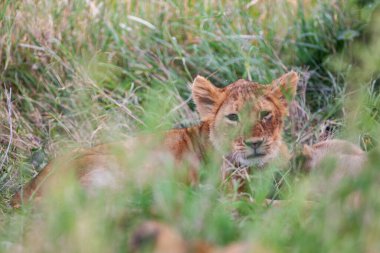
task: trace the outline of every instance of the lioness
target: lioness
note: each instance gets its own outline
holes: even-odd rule
[[[184,165],[188,179],[192,182],[197,182],[199,165],[205,161],[206,150],[215,150],[221,156],[226,156],[232,163],[245,166],[262,167],[279,157],[288,158],[287,147],[283,144],[281,134],[289,100],[293,99],[296,92],[298,77],[297,73],[292,71],[275,80],[270,85],[261,85],[252,81],[239,80],[223,88],[218,88],[205,78],[200,76],[195,77],[192,87],[192,96],[201,120],[200,124],[191,128],[174,129],[167,132],[162,140],[151,144],[151,149],[146,158],[139,164],[137,173],[143,178],[147,173],[152,174],[158,163],[173,160],[175,165]],[[137,144],[144,143],[149,146],[150,138],[146,137],[140,137],[115,144],[105,144],[74,152],[60,159],[53,160],[30,182],[20,191],[15,195],[11,202],[12,206],[18,207],[23,200],[27,200],[34,195],[39,196],[47,182],[51,181],[49,175],[58,173],[52,173],[54,167],[59,171],[74,171],[83,186],[88,187],[103,185],[116,185],[115,177],[119,177],[117,173],[128,165],[125,158],[120,158],[120,154],[127,155],[132,151]]]

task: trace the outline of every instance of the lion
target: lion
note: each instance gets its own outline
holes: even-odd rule
[[[116,143],[103,144],[87,149],[80,149],[52,161],[34,178],[13,197],[11,203],[12,207],[19,207],[22,202],[27,200],[34,196],[39,197],[47,186],[55,178],[59,183],[60,177],[55,174],[67,172],[74,174],[79,180],[80,184],[86,188],[109,186],[114,187],[118,184],[117,180],[124,177],[139,181],[147,181],[149,177],[162,176],[159,164],[169,164],[181,171],[180,175],[185,177],[186,182],[194,184],[198,181],[199,168],[208,161],[207,156],[209,152],[217,154],[220,158],[224,157],[230,162],[238,166],[249,166],[255,168],[263,168],[270,162],[280,159],[288,159],[289,155],[286,145],[283,143],[281,134],[289,102],[293,99],[296,93],[298,78],[298,73],[291,71],[274,80],[271,84],[265,85],[241,79],[223,88],[216,87],[208,80],[200,75],[196,77],[192,86],[192,96],[201,120],[198,125],[190,127],[170,130],[164,134],[163,138],[154,138],[153,135],[141,136]],[[128,158],[141,145],[149,148],[140,164],[130,164]],[[132,174],[122,173],[125,168],[139,166]]]
[[[321,167],[328,165],[326,162],[332,162],[340,177],[347,175],[355,176],[362,170],[367,160],[367,156],[365,152],[358,146],[345,140],[335,139],[330,140],[326,140],[315,144],[311,146],[307,145],[304,145],[302,153],[305,159],[302,170],[307,172],[311,172],[322,169]]]
[[[138,226],[132,234],[130,242],[130,251],[134,253],[144,252],[161,253],[185,253],[189,252],[198,253],[238,253],[261,252],[265,252],[269,253],[274,251],[256,242],[255,243],[242,241],[229,244],[226,246],[220,247],[203,240],[186,240],[181,233],[171,226],[157,221],[146,221]]]
[[[365,169],[368,158],[367,153],[360,149],[360,147],[348,141],[336,139],[331,139],[320,142],[311,146],[304,145],[302,153],[303,158],[303,162],[301,166],[302,171],[312,175],[313,181],[309,198],[317,200],[324,196],[329,192],[333,192],[345,181],[356,180]],[[359,208],[361,199],[359,191],[352,192],[349,201],[350,208]]]

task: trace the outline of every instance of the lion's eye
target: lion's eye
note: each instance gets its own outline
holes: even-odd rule
[[[272,115],[270,111],[261,111],[260,114],[260,120],[265,120],[270,119]]]
[[[239,120],[239,116],[237,114],[231,113],[233,114],[228,114],[226,117],[227,119],[231,121],[238,122]]]

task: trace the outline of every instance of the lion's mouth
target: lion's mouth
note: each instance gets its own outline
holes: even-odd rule
[[[228,162],[233,164],[238,167],[241,166],[251,166],[259,164],[259,165],[262,164],[265,158],[268,154],[266,153],[254,151],[252,154],[251,151],[249,155],[248,155],[244,152],[234,152],[226,156],[225,157]]]
[[[251,159],[258,158],[266,156],[266,154],[264,153],[254,152],[246,157],[248,158],[246,159]]]

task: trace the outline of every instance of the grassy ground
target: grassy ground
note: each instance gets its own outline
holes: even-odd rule
[[[0,205],[0,252],[7,252],[23,244],[28,252],[125,252],[128,248],[129,235],[138,221],[154,218],[170,223],[191,239],[203,239],[221,245],[240,240],[256,241],[269,247],[274,252],[378,252],[380,247],[377,239],[380,235],[378,188],[379,147],[371,150],[369,167],[357,180],[332,189],[330,194],[310,210],[302,203],[309,185],[303,181],[290,184],[290,198],[295,200],[291,207],[277,210],[263,208],[259,198],[268,193],[268,174],[256,175],[253,197],[260,203],[254,205],[249,200],[226,196],[212,177],[214,168],[203,168],[209,173],[200,187],[188,187],[169,179],[159,179],[144,191],[128,185],[120,192],[89,198],[75,184],[69,184],[63,193],[54,193],[44,210],[33,212],[27,209],[16,212],[8,209],[8,202],[13,192],[35,175],[57,152],[77,146],[88,146],[133,135],[140,131],[155,132],[169,128],[177,122],[198,119],[189,95],[189,85],[197,74],[205,76],[221,87],[241,78],[267,83],[288,70],[295,69],[302,74],[298,97],[288,120],[285,136],[291,150],[304,143],[313,143],[333,135],[363,144],[366,139],[379,140],[380,102],[379,92],[379,40],[376,1],[326,1],[322,0],[278,1],[90,1],[45,1],[31,0],[19,1],[5,0],[0,2]],[[365,197],[362,208],[352,210],[346,205],[347,197],[352,191],[361,191]]]

